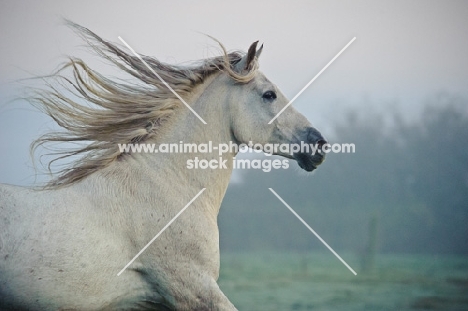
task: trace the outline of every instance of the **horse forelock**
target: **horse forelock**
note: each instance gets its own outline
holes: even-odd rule
[[[152,136],[158,135],[160,129],[182,105],[179,99],[136,57],[126,52],[116,45],[106,41],[88,29],[73,23],[67,22],[88,44],[92,50],[125,73],[130,75],[134,78],[132,82],[115,81],[90,68],[83,60],[71,57],[61,68],[52,75],[44,78],[47,88],[36,90],[31,100],[34,105],[54,119],[64,131],[48,133],[35,140],[30,146],[33,153],[39,146],[53,142],[84,142],[85,145],[74,149],[60,150],[54,153],[57,157],[48,164],[49,171],[54,161],[75,155],[82,156],[56,173],[56,177],[47,184],[44,188],[57,188],[72,184],[116,161],[122,154],[117,145],[141,142]],[[234,68],[244,55],[241,51],[228,53],[222,44],[215,39],[223,51],[223,55],[199,61],[190,65],[181,66],[165,64],[152,57],[141,55],[145,61],[176,93],[187,101],[195,87],[204,83],[206,78],[219,71],[224,71],[237,82],[246,83],[253,79],[258,69],[258,63],[256,58],[248,70],[237,72]],[[66,70],[71,70],[72,78],[65,75]]]

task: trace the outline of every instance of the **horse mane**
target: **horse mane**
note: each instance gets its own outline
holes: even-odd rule
[[[51,166],[55,161],[73,156],[80,158],[54,173],[56,177],[43,186],[47,189],[55,189],[72,184],[107,166],[122,156],[117,144],[139,143],[157,134],[162,127],[181,106],[179,99],[136,57],[124,51],[115,44],[106,41],[85,27],[67,21],[70,27],[82,37],[93,51],[125,73],[133,77],[132,81],[113,80],[92,69],[81,59],[72,57],[50,76],[42,77],[46,84],[45,88],[35,90],[30,102],[53,119],[63,130],[42,135],[31,144],[31,155],[41,146],[51,143],[69,142],[74,143],[85,143],[75,148],[50,153],[56,157],[48,162],[48,171],[52,172]],[[220,71],[226,72],[237,82],[246,83],[254,77],[258,67],[257,60],[244,72],[238,72],[233,68],[245,54],[239,51],[228,53],[219,41],[213,38],[222,47],[223,55],[198,61],[184,66],[166,64],[152,57],[141,55],[146,62],[182,98],[187,99],[195,87],[203,83],[208,76]],[[68,77],[63,73],[71,70],[72,78]]]

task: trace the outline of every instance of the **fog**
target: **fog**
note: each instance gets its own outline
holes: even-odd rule
[[[400,113],[377,114],[361,109],[347,111],[345,121],[335,124],[335,135],[329,139],[334,143],[355,143],[356,153],[329,153],[325,162],[311,175],[302,173],[295,162],[290,162],[290,169],[280,169],[265,173],[260,168],[241,171],[242,182],[231,186],[226,197],[220,214],[221,244],[224,248],[242,251],[271,251],[277,249],[304,252],[324,250],[324,246],[293,216],[283,204],[270,194],[268,188],[272,188],[330,244],[339,249],[365,257],[370,247],[381,253],[406,253],[467,254],[468,218],[468,148],[465,141],[468,136],[468,100],[441,94],[426,104],[422,117],[416,122],[404,122]]]
[[[371,246],[382,253],[467,253],[468,189],[468,63],[465,58],[468,53],[468,3],[463,1],[304,1],[292,3],[260,1],[213,2],[125,1],[70,1],[14,2],[0,1],[0,151],[0,182],[24,185],[31,185],[48,177],[35,175],[28,149],[31,141],[55,125],[20,99],[29,82],[21,79],[49,73],[70,55],[84,57],[97,69],[111,75],[116,73],[87,51],[78,37],[63,24],[62,18],[67,18],[90,29],[106,39],[116,42],[119,35],[139,52],[170,63],[181,63],[220,54],[216,44],[204,34],[216,37],[230,50],[246,50],[253,41],[259,40],[265,46],[260,62],[261,70],[291,99],[353,36],[358,39],[295,101],[294,106],[308,118],[330,142],[355,143],[355,154],[329,154],[324,164],[313,174],[305,174],[292,160],[288,170],[236,170],[220,212],[221,249],[227,251],[316,251],[324,248],[267,189],[272,187],[334,248],[361,254]]]

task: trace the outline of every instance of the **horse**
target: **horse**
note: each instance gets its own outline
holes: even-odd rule
[[[220,41],[221,55],[182,65],[170,65],[148,56],[136,57],[120,45],[105,40],[85,27],[71,23],[72,28],[86,41],[90,49],[119,69],[131,79],[111,79],[90,68],[83,59],[70,57],[62,67],[44,80],[48,83],[31,96],[31,103],[55,120],[62,130],[45,134],[32,143],[32,149],[50,143],[81,143],[62,152],[59,157],[73,156],[73,161],[55,173],[50,181],[38,187],[22,187],[6,184],[0,184],[0,310],[237,310],[217,285],[220,266],[219,239],[217,216],[232,173],[232,161],[239,151],[234,148],[223,154],[227,168],[187,169],[187,161],[197,156],[210,161],[219,159],[219,151],[183,153],[141,152],[119,149],[118,144],[144,143],[159,146],[170,143],[218,144],[293,144],[306,143],[322,145],[327,142],[303,115],[290,106],[269,125],[269,121],[289,102],[285,96],[259,69],[258,60],[263,49],[255,41],[246,52],[236,51],[228,53]],[[323,153],[293,152],[280,149],[273,153],[294,160],[306,171],[312,171],[325,160]],[[117,275],[165,225],[167,229],[121,273]],[[168,223],[189,201],[190,206],[167,228]],[[181,99],[188,103],[193,112],[185,106]]]

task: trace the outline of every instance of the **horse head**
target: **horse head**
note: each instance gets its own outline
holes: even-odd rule
[[[319,131],[311,125],[307,118],[292,107],[287,107],[282,113],[281,111],[289,102],[276,85],[269,80],[264,74],[255,69],[259,66],[257,62],[264,45],[257,50],[257,42],[253,42],[247,53],[233,66],[233,70],[240,75],[255,72],[254,76],[246,83],[240,83],[231,78],[231,93],[227,95],[231,98],[229,110],[233,112],[230,125],[233,139],[239,144],[252,144],[267,153],[281,156],[296,160],[301,168],[307,171],[312,171],[325,160],[322,148],[327,143]],[[272,144],[276,147],[271,148]]]

